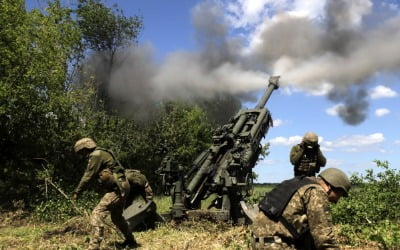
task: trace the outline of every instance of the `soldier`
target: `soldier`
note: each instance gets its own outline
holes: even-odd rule
[[[137,247],[137,243],[129,229],[127,223],[123,217],[122,214],[126,198],[128,196],[130,189],[129,183],[126,178],[124,173],[124,169],[115,157],[112,152],[102,148],[97,147],[96,143],[90,138],[84,138],[76,141],[74,148],[75,152],[80,155],[88,158],[88,164],[80,182],[73,193],[73,198],[76,200],[92,179],[96,178],[101,189],[106,192],[92,212],[90,221],[92,228],[91,237],[88,249],[100,249],[100,245],[103,238],[105,222],[105,217],[110,213],[112,222],[115,224],[125,237],[125,241],[117,245],[121,247]]]
[[[292,147],[290,154],[290,161],[294,166],[294,175],[297,176],[305,175],[306,176],[313,176],[320,171],[320,167],[324,167],[326,163],[326,159],[320,149],[318,142],[318,137],[315,133],[311,132],[307,132],[304,136],[301,143],[296,145]]]
[[[259,204],[260,211],[257,215],[253,222],[252,229],[252,249],[339,249],[333,232],[331,212],[330,211],[329,202],[335,203],[343,196],[347,196],[351,186],[349,179],[341,170],[334,168],[328,168],[320,173],[318,177],[297,177],[283,182],[265,196]]]

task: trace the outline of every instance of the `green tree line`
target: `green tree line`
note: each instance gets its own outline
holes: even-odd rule
[[[154,103],[153,110],[158,118],[141,122],[118,111],[118,101],[113,99],[107,92],[110,74],[118,63],[118,53],[130,46],[138,45],[137,37],[143,26],[143,19],[138,16],[128,17],[116,6],[108,7],[100,0],[77,0],[65,7],[60,0],[46,2],[46,8],[28,8],[23,0],[0,0],[0,156],[0,185],[2,206],[7,207],[17,200],[23,200],[29,205],[38,204],[45,196],[44,186],[46,178],[50,178],[68,192],[77,184],[85,168],[84,163],[73,153],[73,143],[83,137],[92,137],[100,146],[109,148],[115,152],[125,167],[139,169],[145,173],[157,190],[158,177],[153,173],[160,165],[162,157],[168,154],[185,165],[189,165],[192,159],[210,143],[212,127],[217,123],[209,115],[225,103],[222,98],[211,101],[202,100],[203,105],[191,105],[181,102]],[[94,56],[100,57],[104,63],[103,69],[89,63]],[[168,142],[168,151],[160,150],[160,142]],[[89,64],[93,71],[86,71]],[[236,112],[238,104],[231,112]],[[205,106],[210,112],[206,113]]]

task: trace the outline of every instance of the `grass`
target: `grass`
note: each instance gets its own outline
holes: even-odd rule
[[[246,226],[233,226],[229,224],[204,220],[199,221],[188,220],[177,224],[171,222],[157,225],[156,229],[133,233],[140,245],[140,250],[173,250],[190,249],[213,250],[230,250],[249,249],[250,243],[250,229]],[[90,227],[87,220],[83,217],[74,217],[59,223],[46,223],[38,222],[30,215],[19,211],[0,214],[0,250],[17,249],[25,249],[29,250],[44,249],[49,250],[56,249],[75,250],[86,249],[89,241]],[[111,227],[105,227],[105,238],[102,244],[102,249],[116,249],[113,243],[122,241],[121,235]],[[260,199],[266,192],[272,189],[275,185],[255,185],[253,194],[250,198],[250,202],[254,203]],[[156,196],[155,201],[157,205],[159,213],[167,213],[172,205],[170,197],[160,196]],[[379,245],[369,242],[364,242],[356,248],[351,246],[343,246],[342,249],[379,249]],[[340,226],[335,226],[335,231],[340,231]],[[342,242],[346,242],[346,239],[341,239]]]
[[[169,223],[158,225],[157,229],[140,232],[135,232],[134,235],[140,245],[140,250],[172,250],[191,249],[214,250],[230,250],[249,249],[250,241],[250,232],[248,226],[234,226],[224,223],[218,223],[207,221],[190,221],[185,221],[180,224]],[[87,224],[82,217],[76,217],[66,222],[58,224],[48,223],[36,223],[30,222],[24,225],[9,225],[0,227],[0,249],[4,250],[15,249],[25,249],[29,250],[44,249],[51,250],[55,249],[76,250],[87,249],[89,238],[89,229]],[[121,236],[110,227],[106,227],[105,234],[105,238],[102,244],[102,249],[115,249],[114,243],[122,240]],[[378,245],[367,242],[362,246],[357,247],[345,246],[342,249],[379,249]]]

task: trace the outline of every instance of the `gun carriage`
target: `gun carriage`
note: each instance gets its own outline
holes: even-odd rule
[[[239,219],[243,217],[243,207],[245,198],[250,196],[253,188],[253,169],[256,164],[262,150],[261,141],[272,125],[272,118],[268,109],[264,107],[275,89],[279,88],[279,76],[272,76],[269,80],[268,88],[254,109],[243,109],[230,119],[230,122],[215,130],[212,139],[212,145],[194,160],[189,171],[185,173],[182,167],[169,157],[165,157],[158,172],[163,177],[164,193],[171,196],[173,204],[169,216],[176,220],[182,219],[197,212],[202,213],[202,200],[210,201],[205,212],[218,220],[230,221],[237,223]]]

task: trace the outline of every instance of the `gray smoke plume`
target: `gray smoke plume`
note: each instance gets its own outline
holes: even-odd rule
[[[306,90],[317,89],[323,83],[330,83],[333,88],[328,96],[330,100],[341,103],[345,105],[339,113],[346,123],[353,125],[360,124],[365,118],[368,105],[365,87],[369,79],[379,72],[396,71],[400,66],[400,55],[397,51],[400,40],[400,19],[398,15],[390,17],[381,15],[379,20],[374,19],[380,24],[370,27],[362,22],[371,18],[377,18],[378,15],[370,15],[373,6],[371,1],[367,0],[348,1],[344,0],[332,0],[327,2],[326,9],[326,19],[318,24],[304,17],[282,16],[277,21],[266,28],[262,33],[262,43],[255,50],[256,54],[261,56],[257,61],[264,61],[271,64],[276,74],[282,74],[282,83]],[[356,84],[360,89],[355,93],[349,89]],[[279,41],[271,45],[274,39]],[[381,7],[380,11],[385,11]]]
[[[337,111],[339,116],[348,124],[352,125],[356,125],[365,120],[366,116],[366,108],[368,107],[368,103],[366,98],[368,93],[362,88],[350,91],[345,91],[337,89],[332,90],[328,95],[329,99],[336,102],[341,102],[345,104],[343,106],[339,106]]]
[[[194,8],[192,14],[193,24],[196,30],[195,37],[198,44],[198,51],[179,51],[169,54],[161,64],[155,63],[153,52],[150,45],[130,48],[117,56],[121,66],[113,70],[110,79],[110,93],[113,98],[125,104],[124,113],[129,113],[130,109],[133,114],[139,110],[143,110],[157,103],[167,100],[182,100],[194,102],[207,108],[216,99],[215,103],[219,103],[224,112],[213,112],[219,116],[223,113],[228,117],[214,117],[216,121],[225,121],[240,108],[240,99],[250,100],[254,91],[259,90],[261,86],[266,88],[269,75],[262,71],[257,71],[245,67],[241,60],[240,52],[244,46],[239,38],[228,39],[227,24],[222,21],[223,15],[220,8],[210,2],[203,2]]]
[[[203,1],[192,10],[192,19],[195,29],[195,37],[199,47],[194,51],[179,51],[169,54],[162,63],[155,63],[151,46],[132,47],[120,55],[124,62],[118,69],[114,69],[110,78],[110,92],[113,97],[125,103],[147,106],[166,100],[184,99],[185,100],[208,99],[227,94],[240,98],[249,98],[254,91],[265,90],[269,75],[281,75],[281,84],[306,91],[313,91],[329,84],[331,92],[326,94],[328,99],[345,105],[338,112],[345,122],[352,125],[360,124],[365,118],[368,105],[368,100],[365,89],[368,82],[377,72],[394,72],[400,69],[400,54],[397,49],[400,42],[400,16],[381,1],[375,7],[370,0],[326,0],[324,16],[316,21],[306,17],[280,13],[272,18],[268,18],[258,31],[257,44],[248,46],[244,38],[234,37],[228,31],[228,24],[224,18],[224,13],[217,1]]]

